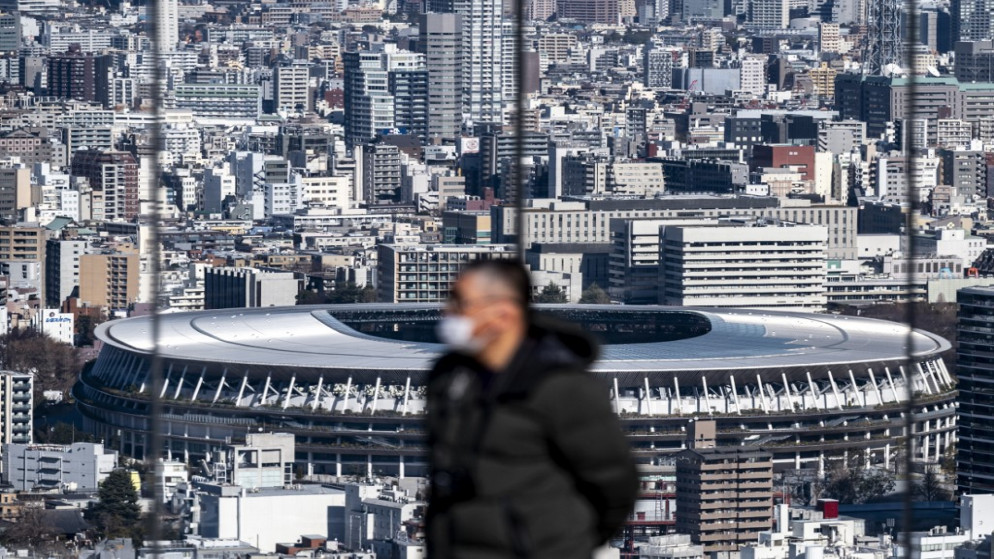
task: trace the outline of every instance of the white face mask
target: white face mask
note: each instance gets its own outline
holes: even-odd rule
[[[455,315],[446,315],[436,324],[436,334],[440,341],[448,346],[450,350],[470,355],[474,355],[483,349],[485,341],[473,337],[474,322],[469,318]]]

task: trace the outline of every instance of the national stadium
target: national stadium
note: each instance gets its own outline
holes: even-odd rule
[[[639,463],[660,465],[682,447],[690,419],[715,419],[719,444],[759,446],[773,453],[776,469],[823,468],[826,460],[857,454],[876,463],[891,466],[904,439],[904,414],[909,392],[914,395],[913,429],[915,460],[936,461],[955,441],[956,407],[954,382],[940,355],[951,347],[945,339],[921,330],[913,334],[913,360],[906,361],[907,328],[895,323],[838,315],[730,309],[582,305],[540,307],[540,311],[580,324],[604,345],[594,371],[624,425]],[[439,306],[396,304],[347,305],[218,310],[162,315],[160,325],[164,384],[160,392],[164,410],[156,428],[163,430],[164,451],[174,459],[195,460],[254,431],[291,432],[297,439],[297,466],[310,474],[424,476],[426,441],[422,423],[426,379],[432,363],[443,348],[434,337],[434,325],[440,316]],[[95,333],[103,344],[97,360],[82,373],[73,391],[85,428],[128,457],[145,457],[150,408],[151,318],[143,317],[106,322]]]

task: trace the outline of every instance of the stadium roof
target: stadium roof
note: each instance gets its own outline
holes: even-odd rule
[[[713,309],[607,305],[567,306],[560,310],[583,310],[599,313],[630,313],[635,320],[640,313],[689,314],[708,320],[711,331],[699,336],[670,341],[606,344],[594,370],[641,375],[651,372],[724,371],[815,368],[851,363],[896,362],[904,359],[909,330],[900,324],[864,318],[833,315],[736,309]],[[443,348],[440,344],[388,339],[358,332],[333,316],[359,312],[369,321],[391,322],[395,315],[421,311],[424,321],[433,320],[438,306],[402,304],[370,304],[217,310],[161,315],[162,354],[165,358],[222,364],[363,371],[421,372],[427,370]],[[105,323],[97,329],[98,338],[117,347],[142,353],[151,352],[150,317],[139,317]],[[922,357],[950,349],[949,341],[921,330],[914,333],[915,354]]]

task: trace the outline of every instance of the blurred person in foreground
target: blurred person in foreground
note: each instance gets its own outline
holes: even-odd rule
[[[469,264],[455,284],[436,332],[449,349],[431,371],[428,388],[428,434],[430,449],[430,494],[426,522],[427,550],[429,559],[588,558],[620,529],[632,509],[638,490],[638,476],[628,445],[610,405],[607,386],[587,371],[597,355],[596,346],[582,331],[532,314],[530,308],[531,286],[528,272],[517,261],[485,260]]]

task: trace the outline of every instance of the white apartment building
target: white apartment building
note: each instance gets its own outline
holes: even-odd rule
[[[824,311],[827,303],[825,290],[826,272],[826,228],[819,226],[800,226],[784,224],[761,226],[750,226],[746,224],[722,224],[709,226],[684,226],[666,227],[660,232],[661,243],[659,273],[659,302],[666,305],[795,309],[805,311]]]

